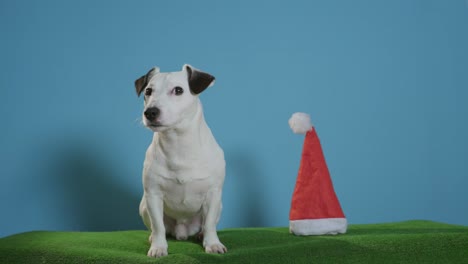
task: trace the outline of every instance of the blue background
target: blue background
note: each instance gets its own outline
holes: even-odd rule
[[[468,225],[468,2],[462,0],[336,1],[4,1],[0,2],[0,104],[1,118],[0,141],[0,236],[31,230],[118,230],[144,228],[137,212],[142,191],[141,173],[145,150],[151,139],[151,132],[141,125],[142,98],[136,98],[133,81],[157,64],[164,71],[178,71],[185,62],[217,76],[217,83],[201,95],[207,121],[226,154],[227,176],[224,188],[224,209],[219,228],[252,226],[287,226],[290,201],[296,178],[304,138],[291,132],[286,121],[294,111],[309,112],[319,134],[339,199],[350,223],[366,223],[421,219]]]

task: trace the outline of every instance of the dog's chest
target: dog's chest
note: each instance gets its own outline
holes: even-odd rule
[[[148,150],[145,162],[144,185],[146,191],[162,194],[164,202],[164,209],[166,213],[176,219],[185,218],[200,212],[202,206],[206,200],[207,194],[214,189],[221,190],[224,181],[225,169],[224,153],[209,132],[205,131],[202,142],[197,141],[198,137],[192,138],[189,140],[182,138],[176,138],[169,144],[165,141],[154,140],[152,144]]]
[[[164,194],[164,202],[165,212],[169,215],[175,218],[183,218],[198,213],[201,209],[206,199],[206,196],[209,191],[217,186],[216,176],[212,175],[207,175],[206,177],[202,177],[203,171],[199,168],[193,168],[191,169],[183,170],[179,171],[170,177],[165,177],[161,175],[158,180],[159,186]],[[198,174],[198,177],[193,177],[194,174]]]
[[[205,199],[206,193],[210,190],[209,185],[204,184],[203,181],[194,181],[186,179],[181,179],[173,180],[165,179],[163,184],[164,194],[164,203],[166,208],[172,211],[180,213],[195,213],[199,211]]]
[[[151,178],[147,182],[153,190],[163,193],[165,212],[175,218],[184,217],[192,215],[199,212],[206,198],[207,193],[214,188],[222,188],[224,176],[224,160],[216,162],[205,160],[207,161],[187,162],[187,161],[180,163],[176,161],[170,161],[160,158],[152,164],[150,171],[147,175]]]

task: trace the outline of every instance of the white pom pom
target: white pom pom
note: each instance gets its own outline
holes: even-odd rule
[[[307,131],[311,130],[313,126],[311,122],[309,114],[298,112],[293,114],[289,120],[289,125],[295,134],[305,134],[308,132]]]

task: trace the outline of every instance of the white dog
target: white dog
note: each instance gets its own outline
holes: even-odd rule
[[[159,257],[168,255],[166,233],[170,234],[179,240],[184,240],[193,235],[198,234],[203,235],[203,245],[207,253],[224,253],[228,251],[220,241],[217,235],[216,228],[220,215],[222,206],[221,201],[222,191],[225,175],[225,166],[224,153],[217,143],[205,121],[201,103],[198,96],[201,92],[214,83],[214,77],[207,73],[198,70],[189,65],[184,65],[181,72],[160,73],[157,67],[153,68],[145,75],[135,81],[137,95],[144,94],[143,124],[155,132],[151,143],[146,153],[143,172],[143,181],[144,193],[140,206],[140,214],[151,233],[149,238],[151,245],[147,255],[151,257]]]

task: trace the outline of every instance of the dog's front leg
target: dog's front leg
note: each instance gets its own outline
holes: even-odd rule
[[[163,205],[163,199],[162,194],[146,193],[145,191],[145,197],[147,204],[148,213],[150,217],[151,221],[151,235],[152,239],[151,246],[147,254],[150,257],[160,257],[165,256],[168,254],[167,250],[168,246],[166,238],[164,222]]]
[[[218,253],[222,254],[227,252],[226,248],[220,241],[217,235],[216,228],[217,223],[221,212],[221,193],[222,193],[220,189],[215,189],[208,192],[205,202],[203,206],[203,215],[204,219],[203,232],[204,237],[203,241],[203,245],[206,253]]]

